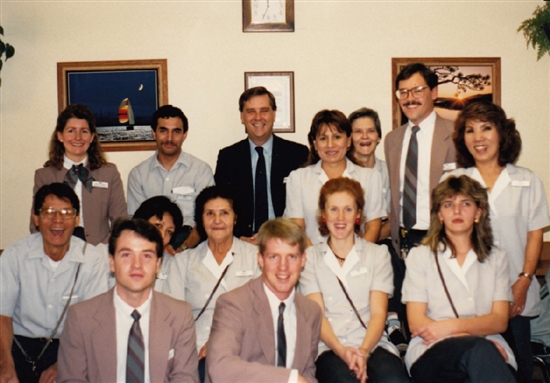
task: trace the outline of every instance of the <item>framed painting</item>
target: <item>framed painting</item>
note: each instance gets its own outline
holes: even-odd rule
[[[271,0],[271,4],[269,0],[242,0],[243,26],[243,32],[294,32],[294,6],[295,0]]]
[[[154,59],[149,60],[70,62],[61,62],[57,64],[58,95],[58,107],[60,112],[70,104],[79,103],[87,105],[94,112],[99,137],[104,151],[127,151],[154,150],[156,146],[151,134],[151,117],[158,107],[168,103],[167,70],[167,59]]]
[[[438,114],[446,119],[455,120],[466,103],[476,99],[482,99],[489,100],[499,105],[501,101],[501,59],[497,57],[484,57],[480,58],[392,58],[392,102],[393,130],[408,121],[406,117],[402,112],[395,94],[395,80],[399,72],[407,65],[413,63],[423,63],[435,72],[438,76],[438,97],[435,103],[435,109]]]
[[[245,72],[245,90],[257,86],[263,86],[271,92],[275,96],[277,108],[276,115],[276,119],[273,130],[277,133],[295,133],[294,94],[294,72]]]

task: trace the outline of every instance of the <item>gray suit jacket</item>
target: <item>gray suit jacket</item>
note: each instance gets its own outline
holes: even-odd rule
[[[116,324],[113,289],[89,300],[74,305],[69,308],[63,332],[60,338],[60,346],[58,356],[58,382],[92,382],[103,383],[116,381],[117,361]],[[198,359],[194,323],[189,304],[154,291],[151,304],[149,336],[149,369],[151,382],[189,382],[198,383]]]
[[[392,243],[397,253],[400,253],[399,235],[400,217],[401,209],[399,203],[401,190],[400,189],[400,179],[405,176],[400,173],[400,167],[402,148],[405,132],[407,128],[407,124],[405,124],[387,134],[384,141],[385,158],[388,167],[391,195],[391,229]],[[429,185],[431,191],[435,188],[444,172],[444,164],[452,163],[456,163],[456,156],[454,144],[452,140],[452,133],[454,129],[454,123],[450,121],[437,116],[433,136],[431,152],[430,177]],[[449,171],[454,169],[446,169],[445,171]]]
[[[290,369],[275,366],[275,355],[274,325],[268,300],[264,290],[261,276],[232,291],[220,296],[217,301],[209,340],[207,346],[207,381],[224,383],[239,382],[254,382],[287,383],[290,375]],[[296,370],[310,382],[318,382],[315,378],[315,360],[317,356],[322,315],[319,305],[296,292],[295,299],[297,322],[297,335],[295,353],[292,368]]]
[[[108,187],[104,188],[98,187],[93,187],[91,194],[83,187],[81,205],[82,205],[85,222],[85,232],[87,241],[95,246],[100,243],[106,243],[110,233],[111,224],[118,218],[128,216],[126,200],[120,175],[115,164],[108,163],[97,169],[90,172],[95,181],[103,181]],[[63,183],[67,169],[63,168],[59,170],[53,167],[46,167],[35,170],[33,197],[41,186],[55,182]],[[38,231],[31,219],[30,228],[31,233]]]

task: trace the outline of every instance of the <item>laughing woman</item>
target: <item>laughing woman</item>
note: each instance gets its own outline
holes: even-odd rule
[[[316,377],[320,383],[347,382],[364,382],[368,378],[368,383],[387,382],[405,382],[409,381],[400,359],[398,350],[389,341],[384,331],[387,313],[388,295],[393,292],[391,263],[387,248],[366,241],[357,235],[365,201],[363,191],[359,183],[348,178],[337,178],[326,182],[321,189],[318,203],[319,211],[318,225],[321,233],[328,236],[328,241],[308,248],[306,266],[300,277],[300,290],[305,296],[319,304],[324,314],[321,330]]]

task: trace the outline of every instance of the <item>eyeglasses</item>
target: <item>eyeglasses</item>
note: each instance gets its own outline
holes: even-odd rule
[[[50,219],[50,220],[55,218],[58,213],[62,219],[65,220],[71,219],[75,217],[77,213],[76,209],[72,208],[62,209],[56,209],[52,207],[47,207],[49,208],[43,208],[39,209],[39,213],[42,218],[46,219]]]
[[[429,88],[426,86],[418,86],[413,88],[407,89],[400,89],[395,92],[396,97],[400,100],[405,100],[409,97],[409,93],[410,93],[414,96],[413,97],[417,99],[423,97],[425,89]]]

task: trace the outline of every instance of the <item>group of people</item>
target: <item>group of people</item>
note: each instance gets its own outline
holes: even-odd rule
[[[533,371],[530,343],[530,320],[539,314],[538,283],[533,277],[542,246],[543,230],[550,222],[543,184],[533,172],[514,165],[522,148],[515,124],[498,105],[480,100],[466,105],[454,123],[435,114],[438,76],[420,62],[404,67],[395,80],[396,97],[408,122],[386,134],[384,142],[386,163],[374,154],[383,136],[377,112],[364,107],[347,116],[336,110],[322,110],[314,116],[308,136],[309,148],[273,135],[277,107],[274,95],[262,86],[246,90],[239,99],[240,118],[248,137],[220,151],[215,172],[203,161],[181,150],[190,126],[181,109],[165,104],[154,113],[151,126],[157,152],[130,171],[126,199],[117,167],[104,159],[92,111],[83,105],[70,105],[60,114],[50,144],[50,158],[36,174],[29,236],[7,247],[0,259],[0,382],[155,382],[159,381],[220,382],[410,382],[529,382]]]

